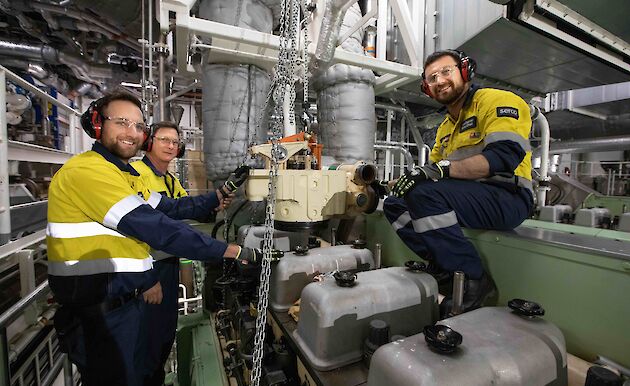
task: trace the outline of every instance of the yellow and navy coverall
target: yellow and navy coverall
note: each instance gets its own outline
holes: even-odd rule
[[[525,101],[513,93],[501,90],[473,86],[469,90],[463,107],[457,120],[448,114],[437,130],[436,141],[429,159],[433,163],[444,159],[455,161],[481,154],[489,161],[490,177],[476,181],[450,178],[418,183],[405,198],[389,197],[384,201],[384,213],[404,243],[422,258],[435,261],[441,268],[450,271],[462,271],[475,280],[480,278],[483,272],[479,255],[472,244],[464,236],[460,226],[481,229],[512,230],[528,217],[533,205],[533,195],[531,177],[531,151],[529,140],[531,125],[530,109]]]
[[[151,247],[175,255],[201,260],[220,261],[228,245],[195,230],[177,219],[204,219],[219,203],[215,193],[173,200],[156,192],[150,192],[135,170],[110,153],[102,144],[96,142],[91,151],[72,157],[53,177],[49,192],[47,238],[49,285],[61,307],[55,317],[55,323],[62,345],[78,368],[86,385],[141,385],[145,338],[141,327],[144,304],[140,294],[158,283],[157,275],[152,266]]]
[[[155,385],[162,385],[165,377],[164,367],[169,355],[175,339],[178,315],[179,265],[179,259],[161,251],[152,251],[152,255],[155,261],[154,266],[162,288],[163,298],[161,304],[147,304],[145,308],[143,325],[147,332],[147,346],[144,373],[144,386]],[[169,172],[163,173],[154,166],[146,154],[142,160],[136,161],[130,164],[139,174],[144,183],[151,191],[155,191],[170,198],[179,199],[188,195],[178,179]]]

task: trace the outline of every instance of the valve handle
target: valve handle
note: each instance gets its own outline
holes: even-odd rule
[[[542,306],[535,302],[522,299],[513,299],[508,302],[508,307],[513,310],[516,314],[529,317],[538,316],[542,316],[546,313]]]
[[[425,340],[429,347],[439,353],[448,354],[455,352],[460,344],[461,345],[463,339],[461,334],[447,326],[443,325],[429,325],[424,327],[424,332]]]

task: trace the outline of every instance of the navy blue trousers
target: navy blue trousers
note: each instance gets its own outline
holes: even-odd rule
[[[478,279],[483,273],[480,257],[473,245],[463,234],[461,227],[476,229],[505,230],[512,230],[529,216],[533,204],[530,192],[520,188],[512,191],[503,187],[474,181],[454,179],[445,179],[436,181],[424,181],[415,186],[404,199],[391,196],[384,201],[383,209],[386,216],[404,243],[421,258],[433,260],[442,268],[448,271],[462,271],[473,279]]]
[[[55,326],[71,362],[75,364],[80,372],[83,386],[119,385],[138,386],[142,385],[142,369],[144,357],[144,341],[143,332],[140,324],[145,304],[141,299],[133,299],[117,309],[104,313],[88,308],[70,308],[66,306],[62,306],[55,316]]]
[[[143,325],[146,329],[147,337],[147,346],[144,370],[144,385],[163,385],[165,374],[164,368],[175,339],[178,315],[179,267],[179,259],[173,257],[154,262],[154,268],[157,272],[162,289],[163,299],[161,304],[146,304]]]

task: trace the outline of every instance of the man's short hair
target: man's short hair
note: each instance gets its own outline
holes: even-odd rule
[[[150,134],[152,136],[160,129],[164,128],[168,128],[175,129],[177,132],[178,136],[181,136],[181,133],[179,127],[175,122],[171,121],[161,121],[151,125]]]
[[[96,109],[100,116],[105,117],[104,112],[106,108],[111,102],[116,101],[127,101],[132,103],[142,110],[142,105],[139,99],[135,96],[127,92],[119,91],[115,91],[106,95],[97,101]]]
[[[425,69],[431,64],[441,58],[445,56],[449,56],[453,58],[458,66],[460,66],[461,59],[461,55],[459,51],[453,50],[441,50],[433,53],[429,55],[425,61],[423,68]],[[424,78],[424,72],[423,75]]]

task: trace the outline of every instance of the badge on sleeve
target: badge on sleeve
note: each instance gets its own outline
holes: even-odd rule
[[[497,107],[496,109],[497,113],[497,117],[510,117],[518,120],[519,118],[519,114],[518,109],[512,107],[504,106],[502,107]]]

